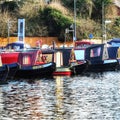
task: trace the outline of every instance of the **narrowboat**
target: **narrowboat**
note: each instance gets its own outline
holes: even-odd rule
[[[71,50],[71,54],[73,57],[72,56],[73,62],[71,62],[71,70],[72,70],[74,74],[79,74],[89,72],[100,72],[109,71],[113,71],[117,70],[119,65],[119,61],[115,58],[110,58],[108,54],[108,49],[106,44],[89,44],[89,45],[81,47],[75,47],[73,51],[74,52],[73,54]]]
[[[34,50],[30,49],[32,50],[28,49],[30,50],[24,50],[19,53],[18,60],[18,65],[19,63],[21,67],[19,68],[21,69],[18,69],[15,75],[16,78],[35,78],[48,77],[52,76],[52,75],[56,68],[56,64],[53,62],[53,58],[54,59],[52,54],[42,54],[42,51],[38,49],[32,49]]]
[[[88,59],[87,61],[85,57],[86,55],[86,51],[87,47],[92,46],[90,45],[95,44],[91,41],[88,41],[84,40],[82,41],[76,41],[75,44],[74,48],[71,50],[70,60],[69,61],[70,65],[70,69],[71,69],[73,75],[82,74],[85,72],[88,67],[89,61],[88,63]]]

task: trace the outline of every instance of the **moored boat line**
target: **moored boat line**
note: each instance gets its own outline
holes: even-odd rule
[[[7,66],[6,69],[8,72],[4,78],[6,79],[23,78],[41,77],[54,76],[69,76],[79,74],[83,74],[87,72],[98,72],[111,71],[120,70],[120,59],[118,58],[119,48],[120,47],[116,47],[108,46],[105,44],[96,44],[86,41],[88,42],[82,41],[76,41],[75,43],[75,47],[71,48],[67,48],[65,47],[61,48],[49,49],[42,49],[38,48],[30,49],[23,49],[11,51],[4,51],[0,53],[2,61],[5,70],[5,66]],[[5,75],[0,74],[3,76]]]

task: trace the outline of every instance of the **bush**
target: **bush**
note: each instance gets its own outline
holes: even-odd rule
[[[61,34],[63,34],[63,31],[66,31],[64,30],[72,24],[72,20],[70,20],[67,16],[61,15],[63,14],[59,11],[50,7],[48,7],[44,9],[41,15],[42,19],[43,20],[45,25],[48,26],[48,32],[49,34],[47,35],[52,36],[58,36],[59,38],[59,39],[63,40],[64,34],[62,37]]]

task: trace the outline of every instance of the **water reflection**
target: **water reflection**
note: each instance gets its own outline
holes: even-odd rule
[[[56,94],[56,114],[55,112],[56,116],[55,117],[60,119],[58,120],[63,120],[63,112],[64,114],[63,107],[63,97],[64,99],[63,90],[63,80],[61,76],[57,76],[55,82],[56,80],[55,96]]]
[[[14,81],[10,81],[8,85],[4,85],[0,86],[0,116],[1,116],[0,120],[7,120],[5,119],[12,120],[84,120],[82,119],[89,120],[119,120],[120,118],[120,72],[105,72],[107,73],[99,74],[92,74],[85,76],[63,77],[58,77],[51,79],[36,79],[32,82],[25,80],[18,81],[18,80]]]

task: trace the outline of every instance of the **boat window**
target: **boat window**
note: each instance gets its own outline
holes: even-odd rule
[[[75,56],[76,60],[84,60],[85,58],[85,50],[75,50],[74,53],[75,51]]]
[[[100,56],[101,51],[101,47],[96,47],[98,48],[94,48],[90,50],[90,57],[96,57]]]
[[[23,58],[23,65],[27,65],[31,64],[31,60],[29,55],[25,56]]]
[[[19,50],[20,48],[20,46],[14,46],[13,50],[14,49],[15,50]]]

